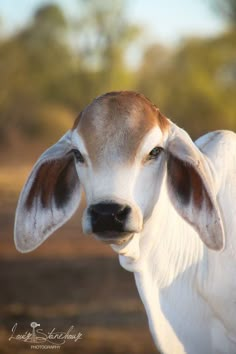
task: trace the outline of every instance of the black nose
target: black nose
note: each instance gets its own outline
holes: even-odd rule
[[[109,203],[103,202],[105,203],[101,203],[95,204],[90,206],[89,211],[91,217],[92,229],[94,233],[113,232],[125,232],[125,225],[128,216],[131,210],[130,206],[114,203]]]

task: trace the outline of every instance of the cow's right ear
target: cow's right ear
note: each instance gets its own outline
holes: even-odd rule
[[[27,252],[31,251],[37,247],[44,241],[57,229],[67,221],[74,213],[78,207],[81,197],[80,184],[76,170],[74,158],[71,146],[71,130],[54,145],[45,152],[39,159],[35,165],[21,193],[16,211],[14,237],[16,248],[21,252]]]

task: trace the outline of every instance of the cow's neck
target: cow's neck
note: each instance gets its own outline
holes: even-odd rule
[[[136,237],[140,238],[139,243],[140,254],[139,259],[133,261],[127,257],[121,258],[121,264],[127,269],[131,271],[148,275],[157,288],[163,288],[168,286],[181,276],[184,282],[185,277],[189,281],[188,273],[194,278],[196,273],[201,274],[201,268],[207,256],[206,248],[193,227],[189,224],[178,214],[169,198],[166,184],[164,183],[162,186],[158,202],[153,211],[152,215],[146,223],[143,233]]]
[[[146,225],[145,234],[140,241],[140,258],[134,271],[136,283],[140,296],[143,302],[148,316],[150,329],[154,340],[158,347],[168,352],[183,353],[182,345],[178,338],[181,338],[188,346],[188,338],[185,338],[185,332],[191,338],[195,338],[195,335],[185,327],[190,328],[196,333],[204,331],[198,335],[203,338],[204,332],[208,333],[201,316],[207,311],[203,300],[199,297],[199,293],[202,282],[202,278],[205,260],[207,256],[206,248],[193,228],[182,219],[171,204],[165,206],[163,201],[162,208],[157,206],[154,211],[152,217]],[[200,329],[196,328],[189,323],[189,318],[197,323],[200,323]],[[197,347],[197,343],[193,341],[192,345]],[[177,337],[175,331],[179,332]]]
[[[179,277],[189,280],[189,275],[193,278],[202,266],[205,247],[193,227],[186,222],[177,212],[169,201],[163,209],[157,205],[145,232],[147,233],[141,241],[140,250],[145,249],[145,245],[150,246],[143,260],[146,264],[147,270],[152,278],[156,283],[159,288],[167,287]]]

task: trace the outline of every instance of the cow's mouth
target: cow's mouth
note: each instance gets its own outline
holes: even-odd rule
[[[107,244],[122,245],[128,241],[133,237],[134,233],[127,232],[123,232],[105,231],[107,232],[98,233],[94,234],[95,238]]]

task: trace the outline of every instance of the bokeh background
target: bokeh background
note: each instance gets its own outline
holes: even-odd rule
[[[72,325],[83,334],[83,339],[76,343],[68,342],[61,347],[60,353],[147,354],[156,353],[149,333],[147,320],[136,290],[132,274],[121,269],[116,256],[109,247],[82,235],[80,222],[81,210],[64,226],[37,250],[29,254],[19,254],[14,250],[13,239],[14,213],[19,192],[36,158],[72,126],[74,117],[95,97],[107,91],[125,89],[137,90],[149,97],[165,114],[190,133],[193,138],[214,129],[227,129],[236,130],[236,0],[166,0],[109,1],[91,0],[24,0],[18,1],[0,0],[0,7],[0,330],[0,353],[34,353],[29,344],[8,339],[13,325],[17,322],[20,334],[30,330],[30,322],[37,321],[45,331],[55,328],[64,332]]]

